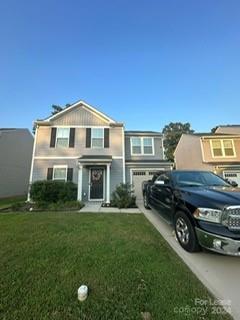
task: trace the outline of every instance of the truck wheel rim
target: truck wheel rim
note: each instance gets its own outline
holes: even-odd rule
[[[180,217],[180,218],[177,219],[176,226],[176,230],[179,241],[183,244],[187,244],[189,240],[189,230],[187,225],[184,219]]]

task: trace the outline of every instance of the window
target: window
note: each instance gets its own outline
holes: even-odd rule
[[[132,144],[132,154],[141,154],[141,138],[132,138],[131,142]]]
[[[103,148],[104,146],[104,132],[103,128],[92,128],[91,133],[91,144],[92,148]]]
[[[235,156],[235,152],[234,147],[233,140],[225,139],[227,140],[212,140],[210,141],[212,150],[212,153],[213,157],[233,157]]]
[[[57,128],[56,145],[58,147],[68,147],[69,145],[69,138],[70,128]]]
[[[53,180],[63,181],[67,181],[67,166],[55,166],[53,169]]]
[[[143,138],[143,150],[144,152],[142,153],[147,154],[151,154],[149,155],[153,154],[152,138]]]
[[[151,137],[132,137],[131,140],[131,151],[132,155],[152,155],[154,154],[153,145],[153,138]]]
[[[222,151],[221,140],[213,140],[212,143],[212,148],[214,157],[222,156],[223,155]]]
[[[223,144],[225,156],[234,156],[233,143],[233,141],[231,140],[223,140]]]

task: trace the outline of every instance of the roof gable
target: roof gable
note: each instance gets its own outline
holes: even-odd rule
[[[112,124],[116,123],[116,121],[108,117],[108,116],[101,112],[96,109],[85,102],[81,100],[80,100],[69,107],[54,115],[49,117],[45,121],[49,122],[53,122],[54,124],[67,125],[67,124],[78,125],[82,124],[87,125],[103,125]]]

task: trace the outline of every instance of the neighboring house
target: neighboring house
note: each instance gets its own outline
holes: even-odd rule
[[[183,134],[174,152],[176,169],[185,169],[208,170],[212,171],[221,176],[230,180],[236,181],[240,186],[240,126],[219,126],[215,133],[205,133]]]
[[[0,198],[8,197],[27,194],[28,189],[29,179],[31,164],[33,144],[33,137],[28,129],[4,128],[0,128]]]
[[[133,182],[135,173],[145,172],[144,181],[151,173],[147,170],[158,170],[164,168],[171,168],[170,164],[163,160],[162,139],[162,135],[158,133],[142,132],[127,132],[125,137],[124,127],[123,123],[117,122],[83,101],[79,101],[58,113],[42,121],[36,121],[36,130],[31,172],[30,179],[30,184],[35,181],[40,180],[57,180],[72,181],[78,185],[78,199],[84,201],[102,201],[109,203],[111,198],[111,194],[120,183]],[[130,150],[130,141],[132,141],[132,153]],[[137,185],[136,192],[139,192]]]
[[[215,133],[233,134],[240,134],[240,125],[225,125],[221,126],[221,125],[216,128]]]

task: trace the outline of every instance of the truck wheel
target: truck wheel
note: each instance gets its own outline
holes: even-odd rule
[[[194,228],[190,220],[187,215],[183,212],[177,212],[175,216],[174,223],[176,235],[178,240],[180,244],[186,251],[191,252],[196,252],[200,251],[200,247],[198,241]]]
[[[148,196],[147,198],[146,192],[143,196],[143,200],[144,206],[146,209],[150,209],[148,201]]]

